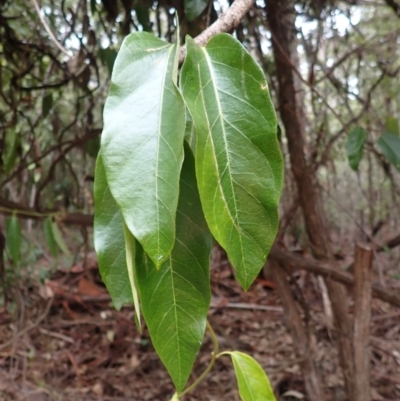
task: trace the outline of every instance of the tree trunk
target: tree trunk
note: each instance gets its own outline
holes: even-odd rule
[[[301,206],[305,221],[308,238],[314,257],[320,260],[334,260],[324,214],[319,195],[316,175],[307,163],[305,152],[306,145],[304,120],[300,117],[304,115],[303,104],[296,95],[296,74],[295,70],[296,50],[296,41],[294,20],[295,10],[293,1],[269,0],[266,3],[267,16],[271,32],[278,84],[280,113],[288,141],[292,173],[296,182]],[[343,286],[327,278],[326,282],[334,316],[338,343],[340,360],[344,376],[347,393],[350,398],[353,393],[352,385],[354,366],[352,343],[352,331],[348,313],[348,305],[345,290]]]

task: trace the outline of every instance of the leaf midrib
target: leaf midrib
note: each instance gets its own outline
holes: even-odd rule
[[[207,123],[210,129],[209,136],[212,144],[214,160],[217,168],[219,185],[226,208],[233,224],[239,233],[239,238],[243,269],[247,281],[248,274],[245,265],[243,245],[241,234],[242,230],[237,224],[239,222],[238,211],[236,200],[236,196],[233,184],[233,179],[231,170],[228,143],[226,136],[224,120],[221,106],[218,94],[218,89],[216,86],[216,82],[211,61],[207,53],[205,48],[201,48],[205,55],[205,59],[209,69],[211,77],[211,81],[214,91],[218,109],[219,112],[223,137],[227,159],[227,168],[230,179],[230,184],[233,195],[234,207],[236,222],[229,209],[220,179],[220,173],[218,161],[215,153],[215,149],[212,132],[209,122],[208,114],[206,112],[207,118]],[[201,92],[202,100],[206,111],[206,110],[202,89]],[[201,87],[203,88],[201,84],[201,75],[199,70],[199,79]]]
[[[165,85],[166,77],[169,65],[170,57],[172,51],[176,45],[172,45],[169,50],[168,53],[165,70],[163,75],[162,88],[160,99],[160,107],[158,123],[157,136],[157,143],[156,166],[156,174],[155,187],[156,199],[157,221],[157,255],[160,259],[160,224],[159,201],[158,189],[159,171],[159,159],[160,143],[162,138],[161,131],[161,126],[162,116],[163,106],[162,108],[165,92],[166,90]],[[161,264],[160,260],[156,260],[156,265],[157,267]]]

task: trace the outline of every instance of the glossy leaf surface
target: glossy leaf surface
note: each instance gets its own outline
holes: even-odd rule
[[[188,20],[191,21],[198,17],[204,10],[207,6],[208,2],[208,0],[184,0],[184,8],[185,14]]]
[[[386,132],[378,139],[378,144],[382,152],[389,161],[400,172],[400,137],[394,134]]]
[[[234,351],[229,353],[232,359],[238,384],[240,397],[244,401],[277,401],[272,390],[269,380],[261,366],[251,357],[241,352]]]
[[[180,197],[178,207],[176,227],[176,242],[170,257],[157,272],[154,265],[144,252],[137,249],[136,275],[143,315],[150,333],[153,344],[157,352],[170,374],[179,393],[184,388],[191,371],[192,366],[203,339],[210,300],[209,265],[210,255],[213,241],[204,219],[197,190],[195,177],[194,162],[190,149],[186,146],[185,159],[180,184]]]
[[[360,162],[362,157],[363,152],[363,148],[367,135],[366,131],[361,127],[357,127],[349,133],[347,145],[347,154],[350,167],[355,171],[357,171]]]
[[[186,44],[188,53],[182,70],[181,81],[181,88],[196,128],[196,172],[201,200],[206,219],[212,233],[216,239],[227,252],[229,258],[236,270],[236,276],[244,289],[248,289],[264,264],[278,228],[278,204],[281,192],[283,169],[282,158],[277,138],[277,121],[265,78],[261,69],[238,41],[228,34],[221,34],[212,38],[204,49],[197,46],[192,39],[188,38]]]
[[[118,310],[125,304],[131,304],[133,300],[126,262],[125,240],[123,229],[123,220],[117,204],[113,198],[109,189],[105,174],[101,153],[99,153],[96,164],[94,188],[95,213],[94,224],[94,243],[98,259],[100,273],[105,284],[111,296],[114,305]]]
[[[22,239],[21,228],[19,220],[16,215],[12,215],[12,216],[6,219],[6,245],[12,261],[15,266],[19,266],[20,262],[21,250]]]
[[[102,135],[101,150],[107,178],[112,195],[121,209],[125,221],[130,231],[141,244],[154,263],[158,266],[168,257],[174,244],[175,234],[175,219],[179,188],[179,179],[183,156],[183,141],[185,129],[185,107],[179,91],[176,86],[178,46],[169,44],[146,32],[130,34],[124,41],[113,68],[111,87],[104,111],[104,130]]]

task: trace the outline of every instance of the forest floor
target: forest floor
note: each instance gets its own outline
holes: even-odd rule
[[[142,400],[169,401],[174,391],[170,379],[152,347],[147,330],[140,334],[135,327],[132,309],[127,307],[119,311],[114,310],[99,276],[94,255],[89,253],[85,266],[78,264],[69,269],[59,269],[44,283],[21,284],[19,290],[15,290],[14,299],[20,299],[17,318],[0,308],[0,401],[131,401]],[[248,292],[244,293],[236,282],[229,265],[224,258],[212,268],[212,305],[209,315],[209,320],[217,335],[222,350],[235,349],[251,354],[267,372],[277,396],[281,401],[307,400],[298,359],[295,355],[283,312],[273,284],[262,278],[258,279]],[[374,400],[400,400],[400,311],[374,299],[372,306],[371,345],[371,379]],[[323,378],[328,400],[333,401],[344,400],[342,376],[338,367],[338,360],[332,332],[328,329],[316,277],[302,272],[296,274],[296,280],[310,308],[311,326],[317,341],[315,359]],[[221,357],[208,377],[193,392],[183,397],[182,401],[239,401],[237,386],[229,357]],[[207,366],[212,348],[210,337],[207,333],[195,365],[190,382],[196,379]],[[400,291],[400,280],[393,279],[385,284]]]

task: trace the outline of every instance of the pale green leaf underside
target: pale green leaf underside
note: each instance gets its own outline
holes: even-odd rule
[[[349,133],[347,145],[347,154],[350,166],[354,171],[358,170],[358,167],[362,157],[363,152],[363,148],[367,135],[366,131],[361,127],[357,127]]]
[[[261,69],[237,40],[226,34],[221,34],[212,38],[204,49],[197,46],[191,38],[187,38],[187,56],[181,73],[181,90],[196,127],[196,172],[201,200],[206,219],[212,233],[216,239],[227,252],[229,258],[236,270],[236,275],[243,288],[247,289],[255,278],[264,264],[278,228],[278,206],[282,185],[283,166],[281,153],[277,139],[277,121],[265,78]]]
[[[382,152],[389,161],[400,172],[400,137],[394,134],[386,132],[378,139],[378,144]]]
[[[137,249],[136,270],[137,282],[143,315],[150,333],[153,344],[157,352],[170,374],[178,392],[182,391],[189,377],[195,358],[203,339],[210,299],[209,268],[209,262],[212,245],[212,237],[207,228],[202,212],[196,185],[193,157],[188,146],[186,146],[185,157],[180,184],[180,196],[178,206],[176,225],[176,242],[169,259],[157,271],[154,265],[138,244]]]
[[[106,179],[101,152],[99,153],[96,164],[94,188],[95,213],[94,224],[94,243],[98,259],[100,273],[105,284],[111,296],[114,305],[118,310],[125,304],[131,304],[133,300],[126,262],[125,241],[123,229],[123,220],[117,204],[113,198],[109,189]]]
[[[101,145],[105,169],[111,192],[121,210],[128,228],[157,266],[168,257],[173,247],[175,235],[175,218],[179,189],[179,178],[183,157],[183,141],[185,129],[185,107],[179,91],[176,86],[178,46],[169,44],[146,32],[130,34],[124,41],[119,52],[113,68],[111,89],[104,108],[104,128]]]
[[[227,352],[231,356],[238,384],[240,397],[244,401],[276,401],[274,394],[267,376],[259,364],[251,357],[241,352],[233,351],[235,352]]]

